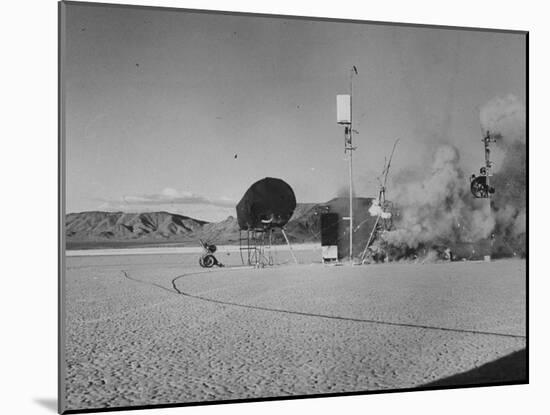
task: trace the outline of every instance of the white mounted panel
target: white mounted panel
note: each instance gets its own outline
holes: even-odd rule
[[[338,258],[338,247],[335,245],[328,245],[326,246],[322,246],[322,257],[324,261],[331,260],[337,260]]]
[[[342,124],[351,124],[351,99],[350,95],[337,95],[337,123]]]

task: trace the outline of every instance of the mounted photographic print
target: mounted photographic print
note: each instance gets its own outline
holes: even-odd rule
[[[528,32],[524,32],[90,3],[60,2],[60,16],[60,198],[59,411],[65,413],[418,390],[527,383],[527,72]]]

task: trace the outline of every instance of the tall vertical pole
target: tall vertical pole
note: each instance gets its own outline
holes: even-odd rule
[[[487,190],[490,186],[490,177],[492,173],[491,167],[492,169],[492,167],[490,159],[490,149],[491,135],[489,131],[488,130],[483,140],[484,142],[485,158],[486,178],[486,182]],[[490,201],[491,196],[490,192],[487,192],[487,194]]]
[[[352,106],[353,82],[353,73],[358,74],[357,69],[354,65],[350,70],[349,89],[349,95],[337,95],[337,120],[338,124],[343,124],[345,128],[344,136],[345,140],[345,154],[349,153],[349,217],[342,219],[349,220],[349,255],[350,261],[353,265],[353,151],[355,150],[352,139],[354,130],[353,129],[352,119],[353,115]],[[343,112],[340,114],[340,107]]]
[[[352,172],[353,168],[353,160],[352,162],[353,148],[352,142],[353,126],[352,122],[353,120],[353,87],[352,83],[353,79],[354,67],[350,71],[350,115],[349,138],[349,244],[349,248],[350,262],[353,263],[353,176]]]
[[[492,211],[491,202],[492,194],[490,191],[490,178],[492,175],[492,163],[490,159],[490,143],[496,141],[495,137],[491,135],[490,131],[487,131],[485,136],[483,140],[484,144],[485,158],[486,187],[487,191],[486,190],[488,205],[488,214],[491,219],[492,217]],[[493,233],[491,230],[490,240],[489,247],[490,245],[488,259],[491,260],[494,240],[493,239]]]

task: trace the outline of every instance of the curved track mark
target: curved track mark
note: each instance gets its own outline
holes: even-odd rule
[[[232,306],[243,308],[294,315],[313,317],[336,320],[373,324],[411,328],[433,330],[460,333],[495,336],[511,338],[526,339],[526,336],[522,335],[503,333],[465,329],[459,329],[408,323],[402,323],[378,320],[370,319],[362,319],[350,317],[345,317],[295,311],[258,306],[242,304],[229,301],[219,300],[192,294],[181,290],[176,286],[176,281],[185,277],[214,271],[198,272],[179,275],[172,280],[172,285],[175,291],[179,294],[187,297],[217,304]],[[249,268],[251,267],[236,267],[238,269]]]
[[[182,294],[176,286],[174,282],[178,277],[174,278],[172,281],[172,285],[174,289],[172,290],[162,285],[147,281],[140,280],[136,278],[130,276],[128,272],[124,270],[120,270],[124,276],[124,277],[135,282],[138,282],[147,285],[153,286],[174,294],[178,295]],[[231,270],[247,269],[254,268],[250,266],[236,266],[234,267],[224,267],[224,270],[232,271]],[[216,270],[212,270],[208,271],[200,271],[190,274],[185,275],[194,275],[208,273],[212,272],[216,272]]]
[[[217,304],[237,307],[249,309],[293,315],[322,318],[326,319],[392,326],[442,331],[460,333],[484,335],[522,339],[526,339],[526,336],[513,334],[483,331],[442,327],[407,323],[402,323],[378,320],[336,316],[272,308],[268,307],[250,305],[215,299],[192,294],[181,290],[176,286],[176,281],[182,278],[189,276],[215,272],[217,270],[206,271],[202,271],[180,275],[172,279],[173,290],[158,284],[141,280],[131,277],[126,271],[121,270],[125,277],[130,280],[144,284],[153,286],[177,295],[182,295],[186,297]],[[240,267],[225,268],[226,271],[248,269],[252,268],[248,266]]]
[[[169,292],[173,294],[179,294],[179,293],[168,288],[158,284],[140,280],[132,277],[126,272],[126,271],[122,270],[121,271],[127,279],[144,284],[154,286]]]

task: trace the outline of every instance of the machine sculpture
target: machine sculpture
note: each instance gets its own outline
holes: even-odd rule
[[[495,188],[490,185],[490,177],[492,177],[492,170],[493,164],[490,158],[490,144],[495,142],[502,137],[498,134],[492,134],[488,130],[482,140],[484,144],[485,158],[485,166],[481,167],[480,170],[479,176],[472,174],[470,181],[470,187],[472,195],[476,198],[490,198],[495,191]]]
[[[253,183],[236,206],[237,220],[240,231],[240,252],[243,263],[256,266],[273,265],[273,258],[271,252],[273,233],[275,229],[280,229],[288,245],[295,260],[289,241],[283,228],[288,222],[292,216],[296,207],[296,199],[292,188],[282,179],[268,177]]]
[[[203,253],[199,259],[199,263],[201,267],[206,268],[210,268],[215,265],[219,267],[225,266],[220,262],[217,259],[214,255],[217,249],[216,245],[207,242],[202,240],[198,240],[203,248]]]

